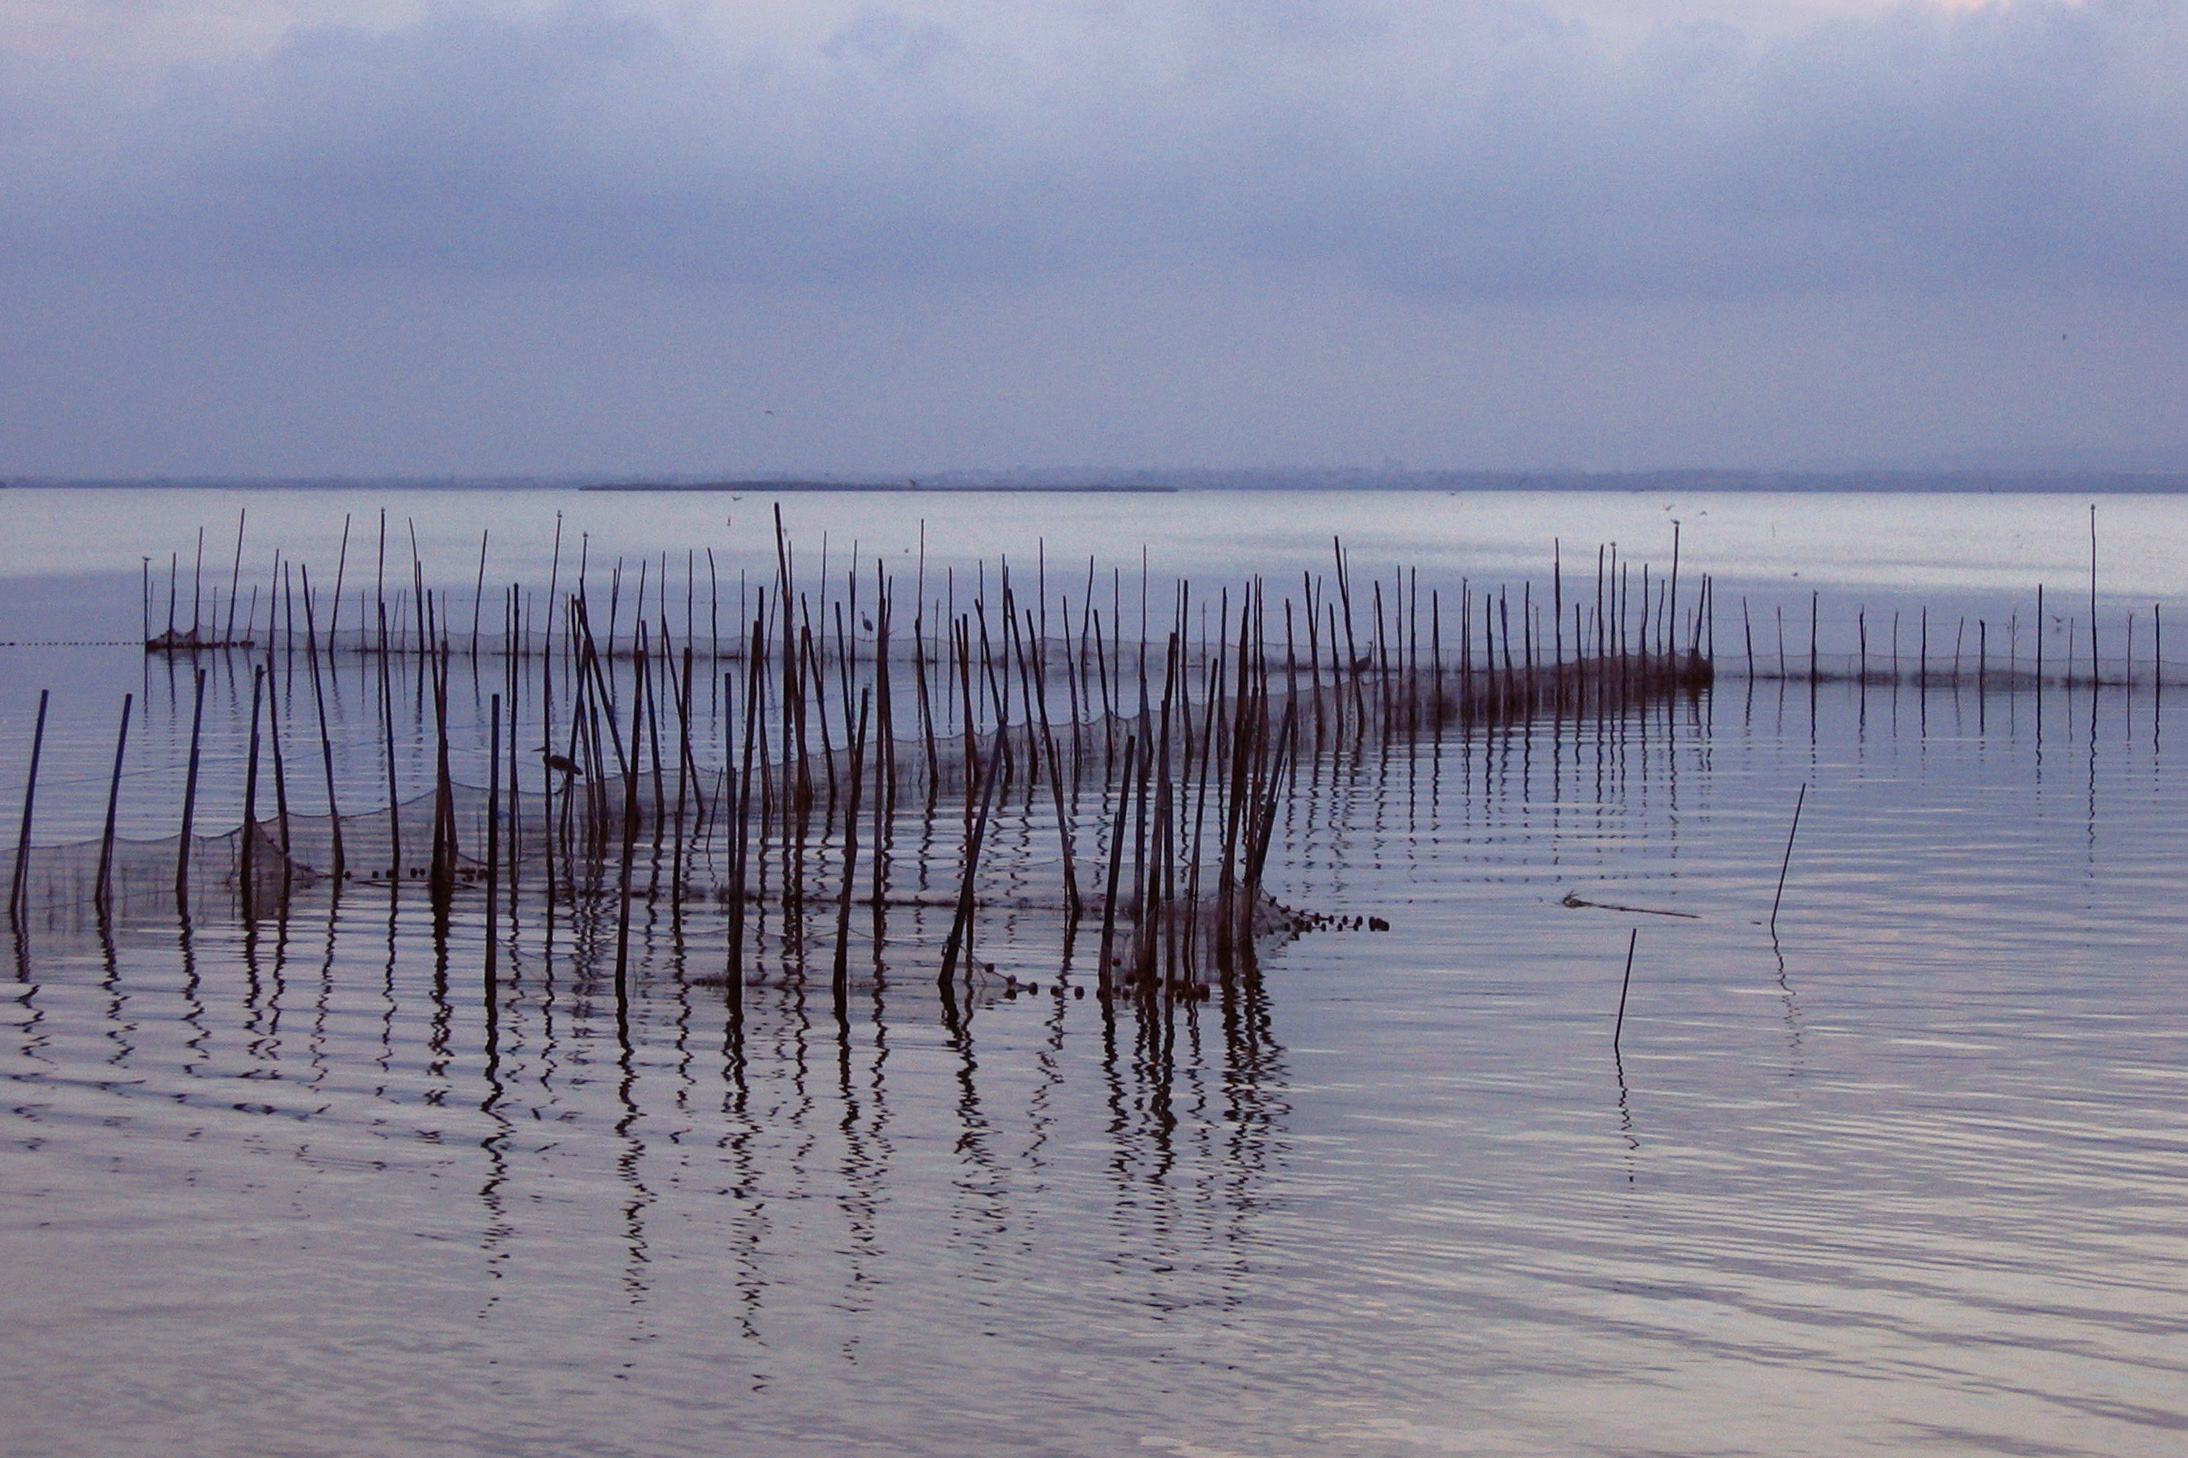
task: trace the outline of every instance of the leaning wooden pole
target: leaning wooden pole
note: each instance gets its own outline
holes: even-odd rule
[[[19,836],[12,876],[9,908],[11,920],[21,917],[26,892],[29,854],[33,827],[34,801],[50,694],[50,690],[41,690],[21,816]]]
[[[206,677],[206,670],[198,669],[195,682],[195,700],[180,829],[176,880],[175,885],[178,910],[187,919],[189,874],[193,844],[195,804],[200,764]]]
[[[943,961],[938,980],[944,989],[953,989],[957,963],[961,951],[969,956],[972,929],[976,911],[976,879],[979,860],[997,785],[1002,776],[1003,747],[1007,734],[1007,725],[998,724],[981,786],[978,812],[966,840],[963,855],[963,870],[954,920],[945,943]]]
[[[322,752],[331,839],[331,874],[338,893],[346,872],[344,840],[337,799],[333,752],[324,689],[321,678],[314,597],[306,567],[302,573],[305,591],[308,663],[311,674]],[[334,606],[330,604],[330,623],[328,639],[329,668],[331,672],[334,637]]]
[[[112,867],[118,817],[118,802],[128,734],[134,698],[133,694],[125,694],[117,740],[101,844],[101,854],[94,889],[94,904],[103,916],[108,906],[111,889]]]
[[[1104,899],[1098,968],[1098,987],[1105,998],[1111,994],[1117,907],[1131,799],[1130,789],[1138,744],[1136,735],[1128,734],[1125,740],[1122,775],[1116,812],[1111,819],[1108,872]]]

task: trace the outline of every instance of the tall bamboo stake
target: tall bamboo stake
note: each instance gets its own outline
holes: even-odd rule
[[[20,919],[25,897],[32,832],[35,795],[50,694],[50,690],[41,690],[35,724],[32,749],[26,781],[9,904],[11,919]]]
[[[239,885],[242,913],[246,923],[255,919],[255,844],[257,837],[256,799],[260,745],[260,712],[266,674],[262,668],[254,668],[243,818],[240,836],[239,866]]]
[[[196,675],[196,688],[178,850],[178,860],[175,886],[179,914],[188,919],[188,886],[193,838],[194,817],[199,771],[206,678],[206,670],[198,669]]]
[[[101,852],[94,890],[95,904],[103,916],[107,908],[111,889],[111,877],[118,818],[118,804],[126,746],[134,695],[125,694],[101,842]]]

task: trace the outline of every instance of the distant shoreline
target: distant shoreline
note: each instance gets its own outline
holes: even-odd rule
[[[1181,488],[1169,485],[993,485],[897,483],[846,483],[803,481],[734,481],[691,484],[623,483],[582,485],[576,489],[591,492],[788,494],[799,493],[922,494],[1176,494]]]
[[[1016,477],[986,478],[967,473],[933,479],[838,481],[791,478],[693,481],[509,476],[425,477],[0,478],[0,490],[420,491],[559,491],[645,494],[1015,496],[1344,493],[1480,494],[1581,492],[1708,495],[2188,495],[2188,472],[2075,471],[1745,471],[1704,469],[1601,472],[1559,471],[1419,471],[1389,472],[1268,468],[1241,471],[1181,470],[1145,473],[1153,479],[1103,480],[1092,473],[1027,471]]]

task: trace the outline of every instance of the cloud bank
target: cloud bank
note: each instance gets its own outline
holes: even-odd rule
[[[2013,1],[1958,11],[1924,4],[1763,40],[1723,25],[1669,26],[1626,46],[1529,3],[1365,4],[1344,0],[875,6],[803,38],[703,7],[586,0],[542,9],[448,2],[392,28],[298,27],[266,51],[144,75],[118,67],[53,67],[22,51],[0,59],[0,247],[16,267],[161,264],[284,273],[617,274],[797,287],[1123,276],[1154,269],[1275,270],[1414,295],[1542,298],[2081,285],[2177,292],[2188,279],[2188,3],[2178,0]]]

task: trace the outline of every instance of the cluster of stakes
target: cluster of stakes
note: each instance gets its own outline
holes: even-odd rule
[[[1254,967],[1257,948],[1326,920],[1290,913],[1263,890],[1281,809],[1302,757],[1550,717],[1608,716],[1703,689],[1711,679],[1709,582],[1682,602],[1676,569],[1653,576],[1599,550],[1592,578],[1569,582],[1559,557],[1544,589],[1422,591],[1417,572],[1360,584],[1341,542],[1330,575],[1303,574],[1292,596],[1256,580],[1207,598],[1179,580],[1153,605],[1143,567],[1135,633],[1119,631],[1129,603],[1123,573],[1096,571],[1052,594],[1045,552],[1032,574],[927,572],[904,584],[880,562],[804,578],[777,511],[772,576],[723,589],[711,555],[688,554],[677,603],[666,562],[598,573],[581,546],[568,583],[559,524],[546,591],[511,585],[489,604],[485,539],[470,601],[429,588],[414,544],[407,590],[389,591],[384,515],[370,593],[350,587],[348,524],[330,591],[281,558],[239,621],[242,525],[225,607],[205,616],[201,564],[190,604],[171,565],[165,631],[153,634],[154,585],[145,583],[146,650],[192,670],[191,732],[178,835],[164,842],[117,842],[114,828],[128,728],[126,703],[104,836],[94,845],[30,849],[36,744],[10,898],[19,927],[27,906],[281,916],[300,893],[379,885],[427,898],[437,923],[482,914],[488,968],[521,895],[613,923],[616,977],[627,975],[633,904],[719,912],[727,987],[762,978],[755,923],[779,911],[783,927],[833,920],[832,977],[839,1000],[849,979],[854,914],[870,908],[878,954],[884,907],[912,904],[932,909],[944,989],[982,969],[973,952],[983,912],[999,903],[1058,916],[1068,967],[1075,939],[1098,937],[1094,981],[1101,992],[1185,997]],[[241,825],[214,837],[196,830],[208,658],[251,672]],[[375,693],[388,778],[369,809],[346,811],[328,685],[344,661]],[[1001,877],[988,866],[992,829],[1007,809],[1053,838],[1053,887],[1030,885],[1022,857]],[[413,684],[434,772],[430,794],[398,793],[396,708]],[[479,743],[451,730],[452,675],[460,661],[488,689]],[[947,863],[955,886],[904,885],[901,825],[920,816],[923,864]],[[316,719],[316,744],[283,743],[272,701],[294,704]],[[325,814],[291,810],[290,783],[323,779]],[[483,762],[485,785],[458,782],[451,762]]]

